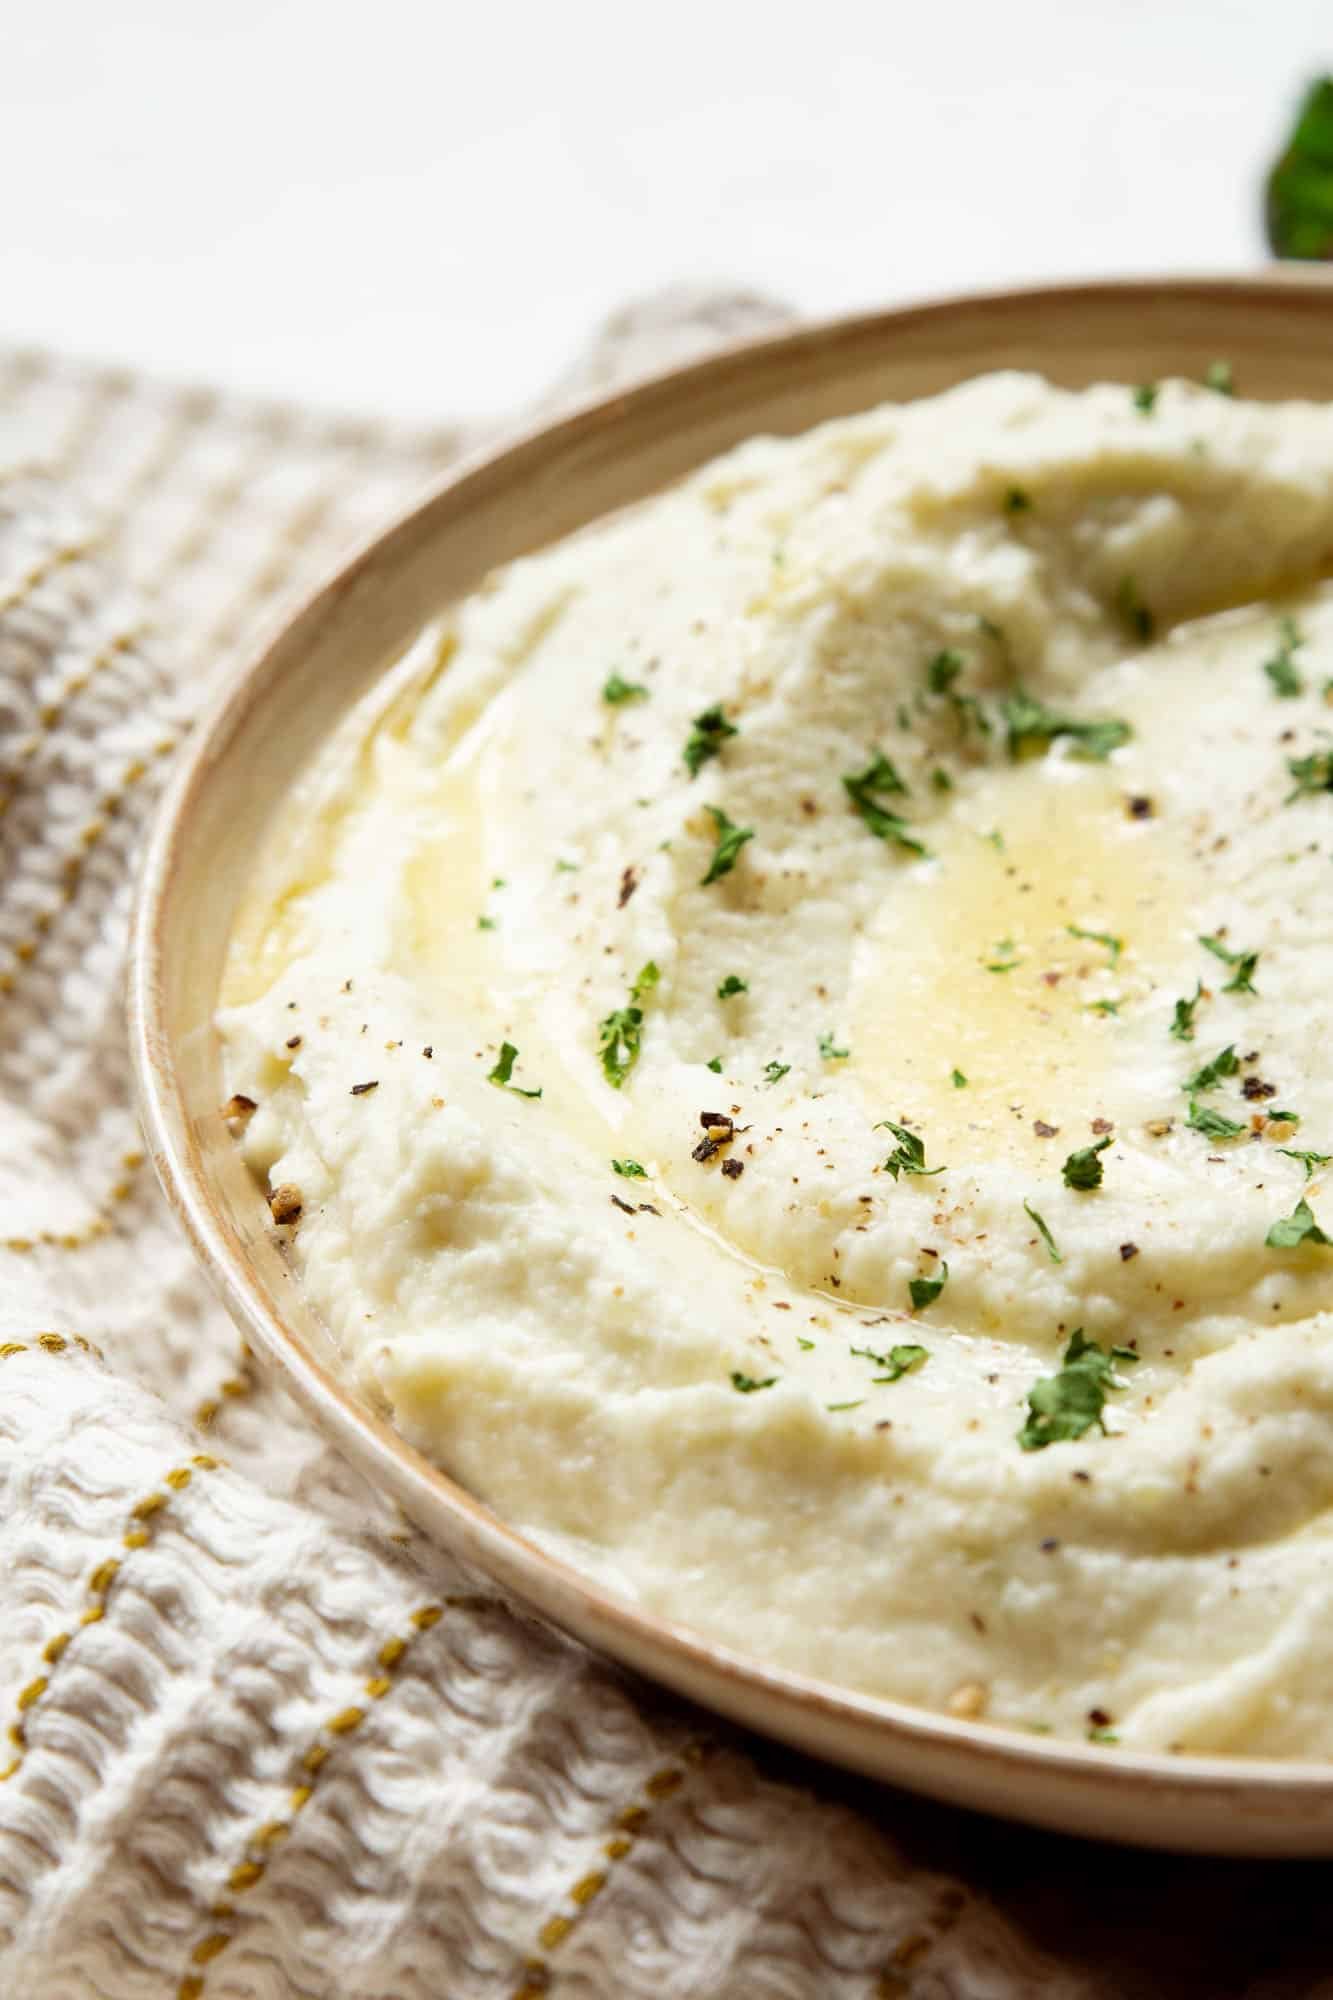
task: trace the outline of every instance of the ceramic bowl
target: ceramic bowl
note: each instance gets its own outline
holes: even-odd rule
[[[130,980],[131,1031],[146,1138],[164,1188],[213,1283],[251,1346],[277,1370],[323,1431],[430,1535],[567,1632],[707,1706],[835,1763],[942,1798],[1059,1829],[1203,1852],[1333,1854],[1333,1765],[1146,1754],[1033,1737],[816,1684],[646,1614],[527,1541],[403,1441],[349,1388],[332,1345],[274,1244],[268,1209],[224,1125],[214,1009],[233,915],[286,790],[344,715],[429,619],[498,565],[651,493],[755,432],[793,433],[885,400],[926,395],[986,369],[1039,369],[1061,384],[1196,377],[1224,356],[1245,396],[1333,398],[1333,283],[1300,271],[1238,279],[1121,281],[959,299],[823,324],[721,353],[583,408],[464,467],[331,579],[225,693],[196,732],[158,813],[140,884]]]

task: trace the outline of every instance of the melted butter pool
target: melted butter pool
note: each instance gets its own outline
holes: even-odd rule
[[[1033,1121],[1084,1130],[1091,1117],[1113,1116],[1124,1095],[1127,1026],[1162,981],[1179,981],[1182,949],[1191,939],[1189,911],[1204,887],[1178,830],[1162,819],[1132,817],[1121,776],[1104,766],[1048,757],[984,776],[931,832],[932,860],[904,871],[889,885],[878,919],[857,954],[852,977],[852,1044],[863,1089],[888,1115],[922,1124],[935,1158],[1034,1157],[1043,1145]]]

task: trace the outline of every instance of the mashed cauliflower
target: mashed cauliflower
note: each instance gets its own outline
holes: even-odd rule
[[[407,1436],[510,1521],[655,1611],[767,1661],[855,1689],[1018,1727],[1158,1749],[1333,1755],[1333,1246],[1332,1148],[1333,656],[1333,410],[1252,404],[1188,384],[1066,392],[1012,373],[783,440],[756,439],[639,509],[502,572],[428,632],[296,787],[234,938],[221,1018],[231,1114],[305,1288],[361,1385]]]

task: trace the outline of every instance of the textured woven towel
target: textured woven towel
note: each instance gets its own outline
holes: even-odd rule
[[[543,1629],[431,1549],[329,1452],[277,1387],[262,1380],[201,1284],[146,1171],[128,1102],[119,992],[132,853],[167,760],[206,687],[345,546],[402,505],[461,448],[458,433],[406,436],[12,353],[0,356],[0,2000],[509,2000],[549,1993],[571,2000],[942,2000],[1125,2000],[1125,1996],[1333,1996],[1333,1921],[1322,1879],[1306,1868],[1240,1869],[1104,1853],[995,1827],[813,1770],[663,1700]],[[623,316],[563,387],[569,393],[765,323],[757,303],[676,300]]]

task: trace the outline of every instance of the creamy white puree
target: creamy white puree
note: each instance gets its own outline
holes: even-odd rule
[[[650,1607],[769,1661],[856,1688],[1008,1724],[1135,1745],[1303,1756],[1333,1753],[1333,1248],[1265,1240],[1302,1199],[1333,1236],[1333,1182],[1279,1148],[1333,1153],[1329,916],[1333,906],[1333,790],[1298,789],[1288,763],[1332,750],[1333,411],[1259,405],[1172,383],[1146,413],[1120,385],[1074,395],[1010,374],[782,441],[755,440],[633,514],[511,567],[426,634],[295,790],[233,943],[222,1016],[228,1087],[256,1101],[243,1141],[257,1172],[301,1197],[289,1255],[358,1379],[408,1436],[504,1515]],[[1058,1370],[1072,1333],[1137,1353],[1105,1388],[1105,1429],[1023,1450],[1029,1391]],[[1019,686],[1064,717],[1124,722],[1132,734],[1098,761],[1066,733],[1010,755],[1001,705]],[[603,1075],[598,1030],[651,962],[638,1061],[618,1090]],[[929,853],[876,837],[843,786],[881,752],[907,790],[873,795]],[[1229,1140],[1190,1127],[1186,1079],[1228,1046],[1238,1065],[1193,1101],[1244,1128]],[[719,705],[734,731],[692,779],[682,754],[695,718]],[[752,833],[728,874],[703,885],[717,837],[709,806]],[[1102,1138],[1100,1187],[1067,1187],[1063,1161]],[[884,1119],[918,1139],[933,1176],[885,1171],[901,1141]],[[694,1159],[709,1110],[737,1128],[711,1159]],[[487,1081],[504,1042],[518,1049],[511,1080],[538,1100]],[[1200,938],[1259,959],[1244,983]],[[927,1357],[902,1375],[872,1358],[906,1344]],[[1200,983],[1190,1040],[1169,1031]],[[908,1285],[949,1275],[919,1312]],[[645,692],[608,702],[610,675]]]

